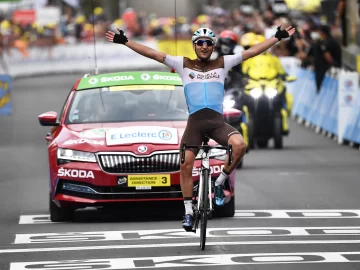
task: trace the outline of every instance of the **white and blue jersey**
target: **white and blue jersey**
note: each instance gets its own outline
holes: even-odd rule
[[[188,58],[180,56],[173,56],[167,55],[164,62],[168,66],[175,69],[181,77],[183,82],[186,100],[189,112],[190,115],[202,109],[207,108],[211,109],[222,114],[223,113],[224,85],[226,75],[231,68],[241,63],[242,61],[242,53],[237,53],[239,54],[223,56],[215,60],[208,60],[204,66],[202,62],[198,60],[192,60]]]

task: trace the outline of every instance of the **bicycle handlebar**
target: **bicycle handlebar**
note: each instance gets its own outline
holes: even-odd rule
[[[216,146],[204,145],[198,146],[200,145],[192,146],[187,146],[186,143],[183,143],[181,149],[182,152],[181,157],[181,163],[183,164],[185,161],[185,150],[188,149],[194,148],[197,149],[205,149],[206,151],[207,152],[212,149],[218,149],[227,150],[227,153],[229,157],[228,164],[230,166],[232,162],[232,146],[230,143],[227,147],[223,146]]]

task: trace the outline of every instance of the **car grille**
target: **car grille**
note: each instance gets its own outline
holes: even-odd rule
[[[179,152],[175,152],[171,153],[155,153],[150,156],[136,156],[132,154],[128,153],[102,153],[98,154],[99,164],[104,171],[110,173],[147,173],[166,172],[170,172],[179,171],[180,167],[179,156]]]

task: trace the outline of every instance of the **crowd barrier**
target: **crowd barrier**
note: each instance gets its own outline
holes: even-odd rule
[[[292,89],[293,91],[294,103],[292,111],[292,115],[297,118],[299,123],[304,123],[306,126],[314,128],[316,132],[321,133],[335,139],[339,144],[348,143],[357,145],[360,144],[360,113],[359,76],[358,72],[350,72],[333,68],[326,75],[319,92],[317,94],[314,70],[298,68],[296,75],[297,79]]]
[[[0,75],[0,115],[11,115],[12,113],[11,90],[12,88],[12,78],[8,75]]]

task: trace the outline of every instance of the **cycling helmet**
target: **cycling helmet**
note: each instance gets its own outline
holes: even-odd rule
[[[226,55],[230,55],[234,54],[234,49],[236,46],[238,42],[238,37],[236,33],[232,31],[228,30],[227,30],[220,32],[220,36],[216,47],[218,52],[220,55],[221,56]]]
[[[220,39],[224,39],[222,40],[228,39],[234,43],[237,44],[238,42],[238,35],[233,31],[229,30],[225,30],[220,33]]]
[[[216,43],[216,39],[215,35],[211,29],[207,28],[200,28],[196,31],[195,31],[192,37],[192,41],[193,43],[198,39],[202,37],[206,37],[211,39],[214,43]]]

